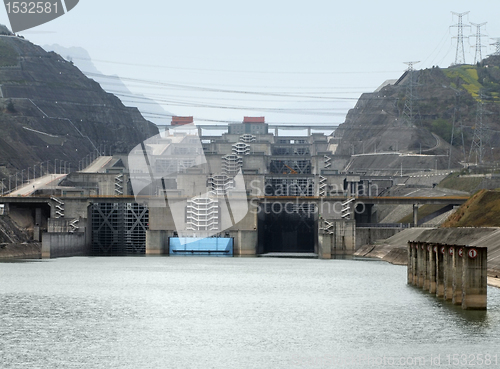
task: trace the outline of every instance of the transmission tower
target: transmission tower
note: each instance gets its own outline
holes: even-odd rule
[[[484,152],[483,151],[483,98],[484,96],[481,90],[480,94],[479,99],[477,103],[476,115],[476,119],[474,131],[473,138],[471,145],[468,162],[470,163],[472,157],[472,153],[475,152],[476,156],[476,163],[482,164]]]
[[[482,50],[483,46],[481,42],[481,37],[486,35],[481,34],[481,27],[487,24],[487,22],[484,22],[479,24],[473,23],[471,22],[472,25],[476,27],[476,34],[474,35],[469,36],[472,37],[476,37],[475,52],[474,64],[481,61],[482,59]]]
[[[465,143],[463,131],[463,124],[460,113],[460,99],[462,91],[449,86],[455,93],[455,105],[453,111],[452,129],[451,133],[450,146],[450,151],[448,159],[448,170],[451,166],[451,160],[453,145],[456,139],[455,132],[457,124],[457,120],[459,123],[459,127],[461,136],[462,144],[462,148],[463,160],[465,163],[467,159],[465,150]]]
[[[465,55],[463,39],[463,28],[466,27],[470,27],[470,25],[464,25],[462,20],[463,16],[468,14],[469,12],[468,10],[467,12],[461,13],[452,12],[452,14],[457,16],[458,18],[458,23],[449,27],[457,27],[458,29],[458,34],[455,38],[457,39],[457,45],[455,61],[454,65],[459,64],[465,64]]]
[[[500,38],[491,38],[491,40],[496,41],[493,43],[489,45],[495,46],[495,52],[491,55],[500,55]]]
[[[414,78],[414,70],[413,65],[420,62],[418,61],[405,62],[408,66],[407,73],[409,81],[406,86],[405,103],[403,111],[403,123],[411,127],[414,123],[413,105],[416,98],[414,88],[416,85]]]

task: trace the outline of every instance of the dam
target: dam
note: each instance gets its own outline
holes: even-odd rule
[[[277,253],[295,253],[314,254],[323,259],[352,255],[356,248],[356,232],[382,232],[382,225],[376,223],[375,204],[413,204],[414,225],[417,225],[418,206],[424,204],[440,204],[453,207],[466,201],[467,197],[380,197],[386,189],[398,183],[401,178],[388,176],[370,176],[343,171],[350,158],[334,154],[339,140],[316,130],[332,130],[336,127],[305,125],[284,128],[306,131],[308,135],[280,136],[280,128],[266,124],[264,117],[245,117],[242,123],[230,123],[221,136],[210,136],[203,132],[222,127],[192,126],[192,117],[173,117],[172,123],[160,134],[147,140],[126,155],[109,157],[102,156],[77,172],[53,174],[39,186],[30,183],[2,197],[0,203],[5,214],[23,214],[32,220],[33,239],[42,242],[42,257],[47,258],[76,255],[171,255],[250,256]],[[400,226],[387,225],[384,232],[391,235],[400,230]],[[426,164],[420,157],[419,162],[423,170]]]

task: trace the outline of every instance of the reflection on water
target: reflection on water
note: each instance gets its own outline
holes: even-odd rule
[[[277,368],[380,367],[375,358],[423,358],[428,359],[456,354],[497,354],[500,346],[500,292],[489,287],[488,312],[465,311],[406,284],[406,268],[375,261],[253,258],[205,258],[129,257],[125,258],[76,258],[0,264],[0,360],[3,368],[236,368]],[[440,367],[456,367],[442,360]]]

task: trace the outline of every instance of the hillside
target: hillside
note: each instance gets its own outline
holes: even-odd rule
[[[482,190],[475,194],[442,224],[442,227],[446,228],[451,227],[500,227],[500,191]]]
[[[106,152],[125,153],[142,141],[158,132],[156,126],[142,117],[137,109],[124,106],[118,98],[104,91],[99,84],[88,78],[70,62],[53,52],[48,53],[41,48],[22,38],[4,34],[0,36],[0,179],[19,171],[48,161],[52,171],[54,159],[71,163],[72,168],[78,168],[78,162],[91,153],[106,148]]]
[[[409,95],[407,91],[410,81],[410,74],[405,72],[398,81],[386,85],[375,92],[363,94],[354,108],[349,111],[345,121],[335,133],[340,142],[337,154],[353,154],[389,152],[401,152],[428,155],[438,155],[437,169],[444,169],[448,167],[448,159],[453,123],[455,121],[454,137],[450,163],[452,168],[461,168],[460,161],[468,160],[476,122],[476,116],[481,91],[483,95],[482,100],[484,130],[483,139],[484,161],[491,161],[500,159],[500,151],[490,149],[500,146],[500,121],[498,117],[500,113],[499,97],[500,91],[500,56],[491,56],[476,66],[460,65],[442,69],[437,67],[414,72],[413,98],[413,109],[414,125],[410,126],[404,119],[405,104]],[[477,159],[472,154],[471,163]]]
[[[154,100],[150,99],[143,95],[131,92],[123,82],[118,75],[105,75],[96,68],[88,52],[84,49],[80,47],[72,47],[68,48],[55,44],[51,45],[44,45],[43,48],[48,51],[53,51],[62,56],[67,60],[72,61],[85,75],[99,83],[102,88],[118,97],[129,105],[138,108],[142,115],[154,123],[160,125],[169,125],[171,122],[171,118],[174,114],[166,110]]]

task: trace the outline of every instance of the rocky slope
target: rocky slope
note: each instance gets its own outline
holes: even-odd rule
[[[484,131],[483,132],[483,149],[485,161],[497,160],[500,153],[490,149],[500,145],[499,95],[500,91],[500,56],[491,56],[476,66],[461,65],[443,69],[437,67],[413,72],[413,111],[414,125],[409,124],[404,118],[409,95],[410,73],[405,73],[398,81],[386,85],[373,93],[363,94],[354,108],[349,111],[345,121],[334,134],[341,139],[337,154],[355,154],[397,151],[407,153],[430,155],[438,155],[437,169],[447,169],[453,123],[455,122],[451,167],[460,167],[459,162],[468,159],[477,119],[478,103],[482,101]],[[469,161],[476,160],[473,154]]]
[[[107,152],[125,153],[145,139],[158,133],[156,126],[142,117],[137,109],[124,106],[118,98],[106,92],[94,81],[88,78],[72,64],[53,52],[48,53],[25,39],[1,33],[0,38],[0,179],[18,171],[49,160],[49,166],[53,167],[54,159],[71,163],[72,168],[78,168],[78,162],[92,152],[106,148]]]
[[[48,51],[53,51],[74,63],[85,75],[99,83],[103,89],[117,96],[128,105],[138,108],[142,115],[154,123],[160,125],[169,125],[174,114],[166,110],[154,100],[150,99],[143,95],[131,92],[118,75],[105,75],[96,68],[88,52],[84,49],[80,47],[65,47],[55,44],[52,45],[44,45],[43,48]]]

